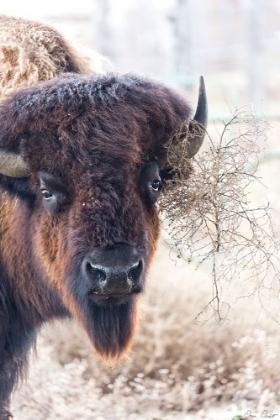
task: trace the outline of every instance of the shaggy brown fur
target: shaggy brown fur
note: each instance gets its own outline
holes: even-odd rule
[[[97,56],[83,54],[77,50],[69,43],[65,40],[59,32],[50,26],[45,24],[24,19],[11,17],[0,15],[0,99],[5,94],[34,84],[41,81],[49,80],[64,72],[91,73],[100,73],[100,63]]]

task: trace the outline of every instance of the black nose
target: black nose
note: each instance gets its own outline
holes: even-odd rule
[[[143,270],[143,264],[141,260],[135,264],[129,267],[115,268],[111,268],[93,264],[88,261],[86,269],[87,273],[91,280],[94,285],[96,293],[113,294],[129,293],[133,291],[137,285]]]
[[[122,244],[110,249],[97,249],[87,255],[83,263],[83,271],[87,279],[90,283],[91,293],[99,295],[103,295],[125,294],[134,292],[139,293],[142,289],[144,265],[143,260],[135,248]]]

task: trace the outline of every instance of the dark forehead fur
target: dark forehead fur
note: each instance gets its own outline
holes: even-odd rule
[[[62,164],[67,164],[69,155],[82,162],[86,154],[91,153],[101,159],[104,154],[110,155],[115,159],[121,158],[133,163],[157,159],[161,159],[165,152],[163,145],[181,122],[190,115],[190,108],[182,97],[172,90],[158,83],[132,75],[85,76],[73,74],[65,74],[53,80],[38,84],[33,87],[22,90],[10,96],[0,105],[0,146],[10,151],[20,152],[34,171],[39,170],[52,170],[51,161],[57,163],[56,156]]]

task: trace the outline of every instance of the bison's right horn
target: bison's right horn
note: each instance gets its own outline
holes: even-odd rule
[[[15,178],[24,178],[29,176],[30,175],[30,171],[28,168],[26,164],[21,157],[21,156],[15,153],[7,152],[0,150],[0,174]]]

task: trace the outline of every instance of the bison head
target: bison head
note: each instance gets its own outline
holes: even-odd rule
[[[154,253],[159,235],[159,221],[156,203],[162,188],[164,194],[164,178],[172,176],[172,168],[168,167],[166,145],[173,134],[185,126],[190,114],[190,108],[182,97],[166,87],[148,80],[129,75],[119,77],[114,75],[98,77],[67,74],[58,78],[15,93],[0,105],[0,183],[7,192],[11,203],[11,213],[17,212],[16,216],[23,227],[18,234],[17,245],[20,253],[25,252],[27,261],[21,269],[12,271],[27,282],[31,272],[37,282],[54,291],[61,301],[61,306],[78,319],[87,332],[96,349],[105,359],[117,359],[127,348],[130,343],[136,320],[137,298],[144,288],[146,274]],[[195,120],[206,128],[207,108],[204,86],[201,80],[200,94]],[[204,137],[204,133],[190,135],[187,152],[190,158],[199,150]],[[35,297],[43,307],[44,296]]]

